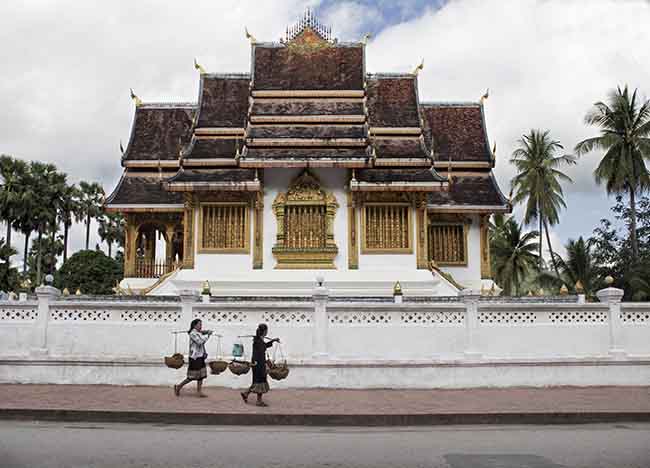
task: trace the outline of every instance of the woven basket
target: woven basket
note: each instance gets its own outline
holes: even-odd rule
[[[207,364],[209,365],[211,372],[211,374],[216,375],[220,374],[225,371],[228,367],[228,363],[226,361],[220,360],[216,360],[218,361],[212,361]]]
[[[240,376],[238,375],[243,375],[249,372],[250,368],[250,363],[243,361],[232,361],[228,366],[229,370],[234,374]]]
[[[274,380],[281,380],[286,379],[289,374],[289,369],[285,362],[281,364],[277,364],[273,365],[268,369],[268,376]]]
[[[183,355],[179,353],[176,353],[171,356],[168,356],[164,357],[164,361],[166,366],[173,369],[177,369],[181,368],[184,364],[184,359]]]

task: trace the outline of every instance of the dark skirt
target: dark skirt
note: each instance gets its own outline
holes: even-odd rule
[[[204,357],[194,359],[190,358],[188,366],[187,377],[190,380],[204,380],[207,376],[207,371]]]
[[[267,379],[267,375],[266,362],[258,362],[253,368],[253,379],[251,387],[249,389],[250,392],[260,394],[269,392],[269,387]]]

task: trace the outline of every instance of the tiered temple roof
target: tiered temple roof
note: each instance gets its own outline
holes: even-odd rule
[[[286,32],[286,38],[277,43],[259,43],[252,40],[251,73],[231,74],[201,73],[198,104],[144,104],[137,102],[131,137],[122,159],[125,172],[119,184],[107,201],[109,208],[122,210],[125,206],[154,208],[181,204],[181,192],[203,190],[235,190],[256,191],[262,189],[258,172],[268,167],[341,167],[350,169],[350,190],[416,190],[429,192],[429,209],[438,210],[508,211],[509,205],[493,178],[494,158],[487,139],[482,103],[423,103],[419,101],[417,74],[367,74],[365,68],[365,46],[364,42],[344,43],[331,39],[329,30],[311,16]]]

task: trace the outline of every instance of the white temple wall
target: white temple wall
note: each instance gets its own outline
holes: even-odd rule
[[[447,266],[441,267],[442,270],[451,274],[455,280],[465,288],[479,290],[481,289],[481,263],[480,240],[480,227],[478,215],[470,215],[472,222],[468,235],[468,261],[467,266]]]
[[[539,302],[476,302],[476,297],[464,301],[411,303],[330,301],[321,310],[311,301],[217,302],[206,304],[197,301],[173,302],[82,300],[73,298],[52,300],[52,296],[26,302],[0,301],[0,383],[169,384],[180,379],[186,369],[175,371],[165,368],[161,358],[174,352],[172,331],[185,331],[192,318],[201,318],[207,327],[223,335],[223,358],[228,359],[237,335],[251,334],[258,322],[268,322],[271,336],[280,336],[291,368],[289,379],[272,385],[283,387],[369,388],[376,387],[417,388],[534,385],[644,385],[650,377],[650,343],[647,339],[650,322],[650,304]],[[228,373],[208,379],[208,385],[246,386],[251,375],[237,378]],[[187,334],[178,334],[178,351],[187,355]],[[212,360],[218,352],[214,337],[206,348]],[[316,336],[326,336],[325,347],[321,349]],[[250,353],[250,338],[245,338],[246,351]],[[317,314],[324,314],[325,321],[315,321]],[[474,313],[476,320],[467,320]]]

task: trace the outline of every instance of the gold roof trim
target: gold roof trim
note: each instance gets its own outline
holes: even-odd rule
[[[306,97],[310,98],[315,97],[347,97],[345,98],[354,97],[363,98],[366,93],[362,90],[252,90],[252,96],[255,97],[269,98],[288,97]]]

